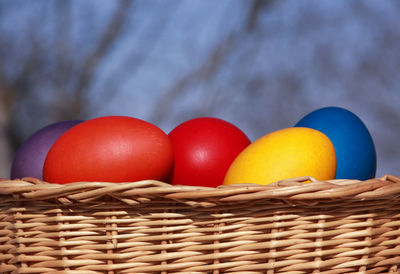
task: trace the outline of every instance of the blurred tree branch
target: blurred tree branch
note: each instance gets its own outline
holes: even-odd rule
[[[162,126],[197,115],[225,115],[235,121],[241,121],[251,131],[260,133],[294,122],[293,117],[318,105],[340,103],[371,109],[370,113],[376,112],[381,122],[380,127],[397,128],[400,114],[392,105],[400,101],[396,79],[399,66],[398,49],[400,37],[397,27],[400,3],[391,0],[383,4],[374,4],[370,1],[338,2],[312,1],[312,5],[299,1],[256,0],[210,2],[205,4],[183,4],[179,1],[165,2],[119,0],[98,9],[92,1],[54,1],[40,0],[29,2],[0,0],[0,23],[8,26],[0,29],[0,134],[7,132],[7,147],[16,148],[22,140],[21,128],[30,132],[47,123],[67,119],[84,119],[91,115],[104,112],[104,105],[125,96],[138,102],[131,101],[134,109],[141,100],[148,100],[151,114],[145,118]],[[116,92],[125,89],[127,83],[141,89],[115,97]],[[194,25],[187,27],[196,11],[197,5],[202,7]],[[381,145],[388,151],[400,151],[392,147],[388,140]],[[17,24],[5,22],[6,14],[14,14],[11,19]],[[215,13],[209,14],[209,7],[215,7]],[[158,66],[153,72],[151,66]],[[381,140],[390,137],[382,135]],[[143,91],[152,94],[143,95]]]
[[[68,1],[39,1],[23,7],[30,10],[20,28],[18,32],[14,31],[12,23],[6,21],[8,17],[2,16],[4,11],[3,2],[0,3],[0,47],[0,146],[4,152],[2,156],[8,160],[8,154],[6,148],[12,152],[16,150],[25,138],[21,133],[22,128],[29,126],[36,129],[46,123],[69,119],[84,119],[90,105],[88,95],[98,69],[113,49],[117,42],[123,37],[123,33],[131,17],[131,8],[135,1],[131,0],[117,0],[115,4],[115,8],[99,35],[93,36],[96,41],[87,41],[95,46],[78,59],[74,47],[81,38],[73,37],[72,32],[74,21],[72,10],[76,2]],[[24,3],[16,2],[6,8],[8,13],[18,12]],[[50,18],[53,28],[44,28],[43,23]],[[5,159],[0,159],[0,168],[4,166]],[[54,38],[49,44],[49,37]],[[115,90],[110,90],[109,93],[115,93]]]
[[[77,115],[81,114],[85,110],[85,106],[87,103],[88,90],[98,66],[105,58],[120,37],[123,30],[129,18],[131,9],[130,8],[134,2],[133,0],[120,0],[118,6],[109,22],[102,33],[100,38],[95,48],[83,61],[79,67],[75,86],[73,88],[72,102],[66,110],[64,107],[64,113],[60,113],[61,116],[57,117],[58,120],[67,119],[72,116],[70,114]],[[67,91],[66,97],[70,96],[69,91]]]
[[[275,0],[252,0],[247,8],[246,18],[239,30],[233,30],[216,44],[208,56],[203,62],[184,75],[170,86],[167,91],[161,95],[151,116],[150,121],[157,122],[163,121],[164,117],[168,117],[167,113],[172,109],[177,98],[181,97],[190,90],[189,87],[193,85],[208,81],[212,77],[216,75],[225,62],[239,45],[242,40],[253,31],[256,29],[258,20],[264,10],[271,7]],[[209,92],[207,96],[213,96]]]
[[[221,65],[226,57],[229,56],[230,52],[233,50],[235,33],[230,33],[226,38],[221,40],[218,44],[212,51],[209,56],[204,63],[201,64],[196,68],[189,72],[178,80],[162,95],[157,104],[150,118],[151,121],[161,121],[166,114],[173,105],[177,98],[183,96],[184,93],[188,91],[188,86],[201,81],[205,81],[214,75]]]
[[[104,82],[104,90],[109,92],[102,93],[98,100],[104,102],[111,102],[115,97],[115,95],[112,91],[121,87],[121,76],[126,75],[127,78],[133,78],[138,73],[150,56],[154,48],[158,43],[164,32],[168,26],[173,20],[171,19],[178,10],[176,7],[167,11],[165,6],[157,7],[165,11],[157,16],[157,20],[151,20],[148,30],[140,40],[142,45],[141,48],[137,48],[129,53],[126,57],[120,61],[116,69],[115,69],[105,76]],[[169,6],[169,5],[166,1],[164,5]],[[88,110],[92,112],[96,112],[96,110]],[[98,105],[95,101],[94,105]]]
[[[269,9],[275,4],[276,0],[253,0],[253,2],[248,10],[247,18],[246,23],[246,29],[249,31],[253,31],[256,27],[258,23],[259,22],[257,22],[259,18],[265,10]]]
[[[64,95],[66,91],[65,83],[69,81],[72,73],[73,67],[72,44],[71,29],[74,25],[74,21],[72,18],[72,9],[70,1],[55,1],[55,13],[56,17],[55,22],[55,29],[54,42],[55,56],[56,60],[55,69],[58,73],[53,74],[54,80],[53,80],[57,90],[60,90]]]

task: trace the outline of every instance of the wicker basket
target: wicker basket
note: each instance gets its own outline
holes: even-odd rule
[[[157,181],[144,181],[128,183],[76,183],[65,185],[50,184],[30,178],[22,180],[3,180],[0,184],[0,273],[389,273],[400,273],[400,178],[393,176],[385,176],[381,178],[362,182],[350,180],[316,181],[311,178],[299,178],[265,186],[249,185],[227,186],[216,189],[212,188],[173,186]],[[304,180],[313,180],[308,184],[303,184]]]

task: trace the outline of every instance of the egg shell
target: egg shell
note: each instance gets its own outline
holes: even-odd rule
[[[83,181],[100,182],[131,182],[150,179],[163,180],[169,175],[173,162],[173,153],[171,143],[166,133],[156,126],[146,121],[132,117],[124,116],[105,116],[88,120],[74,127],[58,138],[48,153],[43,169],[43,176],[46,181],[60,184]]]
[[[333,144],[337,155],[337,168],[336,179],[351,179],[366,180],[375,177],[377,163],[375,146],[371,135],[362,120],[352,112],[346,109],[338,107],[324,107],[316,110],[308,114],[299,121],[295,126],[298,127],[309,127],[320,131],[329,137]]]
[[[266,185],[280,180],[285,179],[303,176],[311,176],[318,180],[329,180],[335,178],[336,168],[336,157],[333,145],[327,136],[320,132],[314,129],[297,127],[293,128],[282,129],[268,134],[258,139],[241,152],[233,162],[228,171],[224,180],[225,185],[244,183],[252,183]]]
[[[174,166],[170,178],[170,182],[175,185],[190,185],[199,186],[216,187],[222,184],[227,170],[238,154],[250,144],[250,140],[243,131],[231,123],[222,119],[211,117],[200,117],[185,121],[173,129],[169,134],[174,150]]]
[[[42,171],[46,156],[51,147],[58,138],[65,132],[74,126],[82,122],[81,120],[68,120],[66,121],[62,121],[51,124],[40,129],[28,138],[18,149],[14,157],[11,168],[11,179],[27,177],[34,177],[43,180]]]

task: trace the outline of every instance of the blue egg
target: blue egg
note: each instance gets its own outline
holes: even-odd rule
[[[294,127],[306,127],[315,129],[320,131],[329,137],[335,148],[337,160],[337,164],[336,179],[351,179],[366,180],[375,177],[376,169],[376,153],[374,144],[371,136],[367,128],[361,120],[355,114],[348,110],[337,107],[326,107],[314,111],[302,118]]]

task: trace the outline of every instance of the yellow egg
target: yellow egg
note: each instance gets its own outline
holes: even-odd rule
[[[233,162],[227,172],[224,181],[225,186],[238,183],[253,183],[266,185],[279,180],[303,176],[310,176],[320,180],[329,180],[335,178],[336,170],[336,154],[333,145],[328,137],[321,132],[310,128],[294,127],[280,130],[273,132],[262,137],[255,141],[242,151]]]

